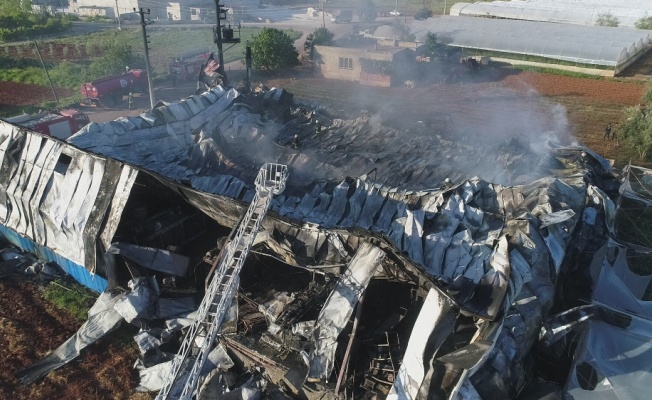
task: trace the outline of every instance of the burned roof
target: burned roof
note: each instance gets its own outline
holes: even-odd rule
[[[158,107],[138,117],[123,118],[104,124],[92,123],[67,141],[73,145],[154,171],[179,182],[186,181],[195,189],[220,195],[225,188],[220,174],[227,174],[239,180],[252,180],[263,160],[284,164],[294,168],[289,184],[303,191],[314,183],[368,175],[376,184],[399,190],[422,190],[438,188],[446,178],[455,182],[475,176],[491,182],[508,185],[529,182],[539,177],[550,176],[561,167],[546,148],[546,139],[554,139],[557,129],[565,129],[541,120],[552,120],[557,111],[545,104],[535,104],[512,92],[506,91],[479,94],[474,100],[481,104],[498,95],[511,109],[508,115],[514,116],[508,121],[503,121],[504,115],[491,117],[497,112],[494,108],[480,106],[477,111],[479,123],[473,126],[474,131],[455,129],[455,121],[445,118],[408,121],[408,126],[390,126],[403,110],[390,110],[382,115],[367,113],[353,119],[343,120],[298,106],[291,108],[291,95],[281,89],[274,89],[260,96],[243,95],[234,89],[218,88],[167,106]],[[273,108],[284,113],[270,114],[265,108]],[[296,135],[298,146],[291,146]]]
[[[274,198],[259,241],[263,252],[308,270],[337,271],[341,288],[332,293],[346,293],[348,301],[347,318],[330,318],[340,302],[326,303],[313,327],[327,332],[331,325],[336,332],[315,341],[317,347],[331,348],[355,307],[355,298],[376,274],[412,284],[425,297],[418,321],[443,340],[452,332],[447,327],[468,316],[474,317],[478,334],[470,337],[457,350],[472,346],[478,356],[464,362],[443,358],[451,375],[404,380],[404,386],[393,391],[411,393],[443,385],[448,378],[458,383],[450,391],[457,393],[500,393],[501,397],[515,396],[525,383],[525,359],[537,337],[539,327],[552,305],[557,277],[588,201],[596,209],[605,208],[605,196],[592,182],[609,171],[605,161],[582,148],[555,148],[532,140],[552,133],[543,123],[540,130],[514,139],[512,131],[485,139],[480,132],[453,135],[425,120],[403,130],[382,123],[382,116],[367,113],[349,120],[337,119],[320,110],[294,104],[290,94],[280,89],[245,96],[233,89],[217,88],[174,104],[162,105],[136,118],[122,118],[106,124],[91,124],[67,140],[76,150],[69,165],[78,166],[77,157],[120,161],[108,175],[99,167],[66,175],[67,183],[56,178],[56,162],[39,164],[40,180],[31,180],[31,154],[50,139],[2,124],[5,205],[24,204],[23,209],[37,209],[47,216],[52,207],[43,194],[25,200],[24,194],[51,181],[50,194],[76,184],[78,178],[88,172],[110,183],[98,214],[120,217],[134,179],[131,170],[153,176],[207,215],[229,227],[237,223],[244,205],[254,197],[253,177],[264,160],[288,165],[291,172],[285,193]],[[80,239],[88,251],[101,242],[107,253],[137,249],[123,245],[112,245],[116,222],[108,219],[105,226]],[[310,366],[317,381],[331,375],[335,352],[312,353]],[[21,215],[21,208],[8,206],[3,223],[16,230],[13,219]],[[443,324],[426,318],[431,306],[441,311]],[[59,218],[62,231],[86,222]],[[406,364],[401,375],[415,378],[414,366]],[[407,349],[420,355],[419,337]],[[23,176],[21,186],[7,184],[13,176]],[[505,125],[488,123],[485,129],[502,131]],[[36,240],[31,230],[22,226],[20,233]],[[386,254],[394,267],[381,266]],[[526,117],[522,125],[532,127],[532,119]],[[373,255],[374,263],[363,261]]]

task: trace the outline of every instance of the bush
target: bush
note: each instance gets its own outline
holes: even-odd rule
[[[298,64],[298,53],[294,47],[293,39],[284,32],[280,30],[272,28],[263,28],[259,34],[254,36],[250,44],[252,51],[252,65],[255,70],[267,72],[275,71],[294,66]]]
[[[598,17],[595,24],[597,26],[619,27],[619,19],[610,13],[600,13],[602,14],[598,14]]]
[[[646,15],[637,21],[636,22],[634,26],[636,27],[634,28],[641,29],[652,30],[652,17]]]
[[[427,8],[422,8],[416,12],[414,18],[417,20],[424,20],[433,16],[433,11]]]
[[[111,19],[105,16],[98,15],[94,15],[86,18],[86,22],[95,22],[100,23],[109,22],[112,20]]]
[[[70,22],[76,21],[80,21],[80,17],[78,15],[69,13],[63,15],[62,18],[63,19]]]
[[[37,36],[65,31],[71,27],[71,22],[60,15],[53,15],[46,13],[32,14],[27,12],[10,15],[0,15],[0,42],[13,40],[26,39]]]
[[[652,84],[648,82],[641,100],[643,105],[636,107],[629,107],[625,109],[622,123],[620,125],[619,138],[626,144],[637,151],[641,159],[645,159],[652,149],[652,115],[647,109],[652,103]]]

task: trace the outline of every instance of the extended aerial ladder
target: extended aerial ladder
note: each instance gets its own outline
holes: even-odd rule
[[[237,278],[256,236],[263,219],[271,204],[273,195],[279,195],[284,189],[288,174],[287,166],[278,164],[266,163],[260,170],[255,181],[255,195],[246,213],[239,223],[235,236],[228,244],[197,312],[195,319],[189,329],[179,350],[172,363],[170,372],[156,399],[191,399],[196,389],[200,373],[214,342],[228,308],[237,289]]]

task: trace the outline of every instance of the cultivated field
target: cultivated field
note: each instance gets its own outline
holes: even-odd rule
[[[123,329],[115,332],[83,352],[82,356],[50,374],[42,380],[30,386],[24,386],[15,380],[14,374],[45,356],[74,334],[82,323],[63,310],[56,308],[43,298],[43,294],[35,284],[27,281],[22,276],[0,280],[0,364],[0,399],[50,399],[73,400],[129,399],[140,400],[150,399],[150,395],[133,392],[138,383],[138,373],[131,368],[138,352],[130,334]],[[128,332],[137,333],[133,329]]]

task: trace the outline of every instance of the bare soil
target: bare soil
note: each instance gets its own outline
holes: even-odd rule
[[[37,85],[0,81],[0,112],[4,114],[11,112],[20,111],[20,107],[40,104],[41,102],[54,100],[52,90],[48,87]],[[66,88],[55,88],[58,97],[61,98],[72,96],[76,93],[74,90]]]
[[[56,309],[44,299],[38,286],[22,277],[15,276],[0,281],[0,366],[0,399],[131,399],[140,400],[152,398],[147,394],[133,392],[138,382],[138,374],[132,367],[137,355],[133,341],[127,345],[119,330],[83,351],[81,356],[59,369],[52,372],[42,380],[29,386],[23,386],[14,377],[15,373],[46,356],[51,350],[55,349],[76,332],[81,323],[62,310]]]

